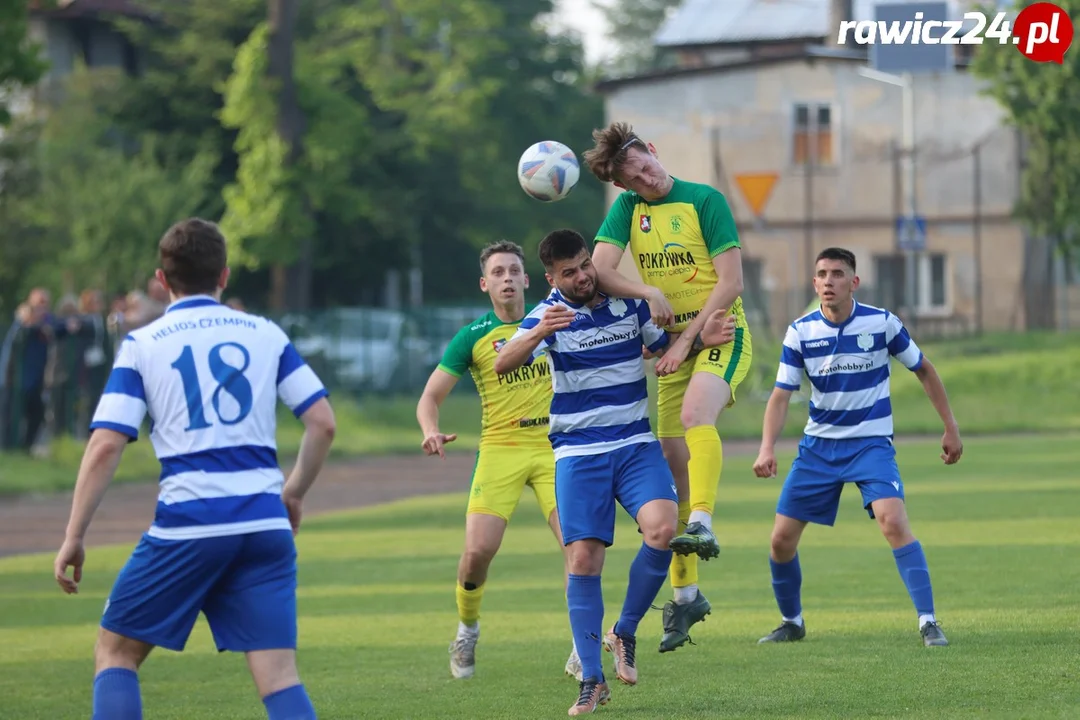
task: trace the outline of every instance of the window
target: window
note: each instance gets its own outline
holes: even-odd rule
[[[811,159],[815,165],[834,165],[834,114],[831,105],[816,103],[799,103],[794,106],[793,115],[793,163],[798,166],[806,166]]]
[[[915,305],[919,314],[937,314],[949,310],[948,275],[947,257],[943,254],[922,253],[916,256]],[[906,282],[907,258],[904,254],[874,256],[874,286],[866,295],[867,301],[894,311],[899,311],[906,308]]]

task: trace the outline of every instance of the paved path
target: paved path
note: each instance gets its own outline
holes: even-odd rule
[[[441,460],[419,456],[396,456],[364,459],[330,464],[324,470],[305,502],[305,515],[310,516],[325,512],[369,506],[418,495],[467,491],[475,456],[471,453],[454,453]],[[71,492],[38,496],[28,496],[0,501],[0,556],[56,550],[61,542],[71,502]],[[96,514],[86,541],[87,546],[136,541],[152,520],[158,488],[156,483],[137,483],[111,486]],[[729,441],[724,443],[725,457],[756,455],[758,441]],[[779,444],[791,448],[795,442],[784,440]]]

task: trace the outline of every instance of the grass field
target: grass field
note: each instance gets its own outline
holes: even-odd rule
[[[1080,404],[1061,400],[1074,397],[1080,382],[1080,333],[991,334],[981,338],[925,344],[924,348],[943,376],[964,435],[1071,431],[1080,430]],[[368,398],[358,403],[337,394],[333,398],[339,424],[333,452],[336,457],[417,452],[421,440],[415,418],[416,397]],[[16,454],[0,454],[0,495],[71,489],[82,452],[82,444],[62,439],[54,444],[51,458],[39,460]],[[759,439],[765,401],[775,379],[777,348],[760,342],[756,348],[750,379],[740,388],[738,405],[723,414],[718,425],[724,439]],[[894,363],[893,398],[896,432],[901,435],[939,433],[942,426],[914,376]],[[474,390],[464,386],[451,394],[442,408],[443,430],[460,435],[450,451],[475,452],[480,430],[480,406]],[[130,445],[116,477],[119,482],[156,480],[159,468],[148,441]],[[298,449],[302,426],[284,411],[279,422],[279,454],[287,461]],[[785,427],[785,436],[799,436],[806,421],[805,398],[796,397]],[[649,390],[655,424],[655,386]]]
[[[1076,471],[1078,437],[970,440],[960,465],[944,468],[933,443],[901,443],[899,451],[915,532],[927,549],[939,610],[952,647],[927,649],[920,645],[913,611],[886,544],[849,489],[835,529],[810,528],[801,549],[808,638],[795,646],[758,646],[754,642],[778,623],[765,556],[779,482],[752,479],[745,456],[729,460],[721,490],[716,527],[724,549],[719,560],[702,566],[702,587],[715,611],[693,634],[698,645],[662,656],[653,651],[660,636],[659,612],[650,613],[639,630],[639,686],[617,686],[602,718],[738,718],[1080,718],[1077,589],[1080,585],[1080,483]],[[523,501],[488,581],[476,678],[463,682],[449,679],[446,649],[456,625],[452,587],[463,531],[463,496],[435,496],[310,520],[299,535],[301,670],[322,719],[564,717],[577,686],[560,674],[570,646],[557,551],[529,496]],[[0,718],[55,720],[88,717],[94,631],[108,590],[130,547],[91,549],[80,595],[64,597],[51,578],[49,555],[0,559]],[[201,620],[184,654],[156,652],[142,671],[146,716],[158,720],[263,718],[240,656],[217,656]],[[623,516],[605,573],[606,623],[615,619],[638,535]]]

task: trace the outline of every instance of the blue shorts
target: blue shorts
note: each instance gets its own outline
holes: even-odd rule
[[[218,650],[241,652],[272,649],[296,649],[297,634],[296,601],[296,548],[290,531],[276,530],[248,534],[187,540],[166,540],[144,535],[117,578],[105,607],[101,627],[120,635],[174,651],[183,651],[200,611],[205,614]]]
[[[777,513],[794,519],[831,526],[835,523],[840,498],[845,483],[855,483],[861,492],[864,507],[872,519],[874,515],[870,506],[873,501],[888,498],[905,499],[892,441],[885,437],[842,439],[830,439],[805,436],[799,444],[798,453],[783,486],[777,505]]]
[[[648,502],[660,499],[678,503],[674,480],[658,441],[637,443],[602,454],[567,457],[557,460],[555,470],[555,489],[557,510],[565,545],[584,539],[597,539],[610,547],[614,538],[616,500],[635,521],[639,510]]]

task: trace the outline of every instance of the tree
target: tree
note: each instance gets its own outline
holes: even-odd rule
[[[32,40],[28,37],[30,3],[26,0],[0,0],[0,127],[12,121],[8,103],[22,88],[31,86],[39,80],[48,67],[42,56],[41,44]]]
[[[8,198],[7,218],[17,225],[23,243],[32,244],[38,262],[23,270],[20,282],[58,286],[64,276],[79,277],[81,281],[109,291],[124,291],[143,284],[150,277],[157,262],[155,239],[178,218],[203,212],[216,157],[208,153],[180,158],[160,147],[155,136],[117,139],[107,113],[99,109],[115,98],[126,78],[112,71],[77,68],[68,79],[62,104],[49,110],[48,119],[40,127],[24,126],[32,138],[31,169],[23,168],[22,179],[33,184]]]
[[[988,42],[980,46],[973,60],[971,71],[986,83],[985,92],[996,99],[1005,111],[1007,122],[1019,129],[1025,140],[1024,164],[1021,180],[1021,195],[1015,212],[1033,234],[1051,239],[1061,250],[1080,249],[1080,205],[1075,202],[1075,189],[1080,186],[1080,52],[1065,53],[1063,64],[1033,62],[1025,58],[1014,45]],[[1080,22],[1080,0],[1062,0],[1058,4],[1073,18],[1074,24]],[[1015,7],[1019,10],[1032,2],[1022,2]],[[996,8],[985,8],[989,15]]]
[[[653,43],[653,37],[671,12],[682,4],[682,0],[591,0],[595,8],[600,11],[608,26],[608,37],[618,47],[615,56],[603,64],[605,72],[612,75],[633,75],[653,69],[659,64],[660,58]]]

